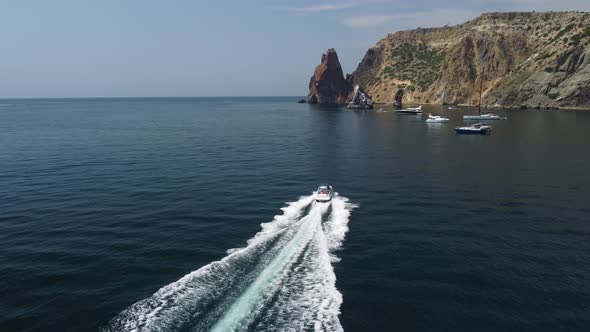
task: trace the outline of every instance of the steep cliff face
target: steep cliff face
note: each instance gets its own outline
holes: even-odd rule
[[[402,31],[390,34],[369,49],[353,74],[356,83],[362,85],[377,103],[392,102],[393,96],[400,88],[404,90],[404,102],[415,103],[445,103],[474,105],[478,102],[480,81],[483,73],[484,104],[507,107],[590,107],[590,13],[570,12],[553,12],[549,13],[488,13],[459,26]]]
[[[309,87],[309,93],[307,99],[308,103],[331,104],[344,104],[353,90],[352,81],[352,76],[348,75],[344,77],[342,68],[335,50],[331,47],[326,53],[322,55],[321,62],[315,69],[313,75],[310,80]]]

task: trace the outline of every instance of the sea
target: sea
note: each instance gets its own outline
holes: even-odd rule
[[[297,97],[228,98],[0,99],[0,331],[536,331],[590,331],[590,111],[548,110],[493,110],[505,119],[487,122],[493,127],[490,135],[457,136],[453,128],[466,124],[461,116],[477,112],[472,108],[425,105],[423,110],[451,118],[448,123],[425,123],[425,115],[400,115],[387,105],[376,106],[381,110],[365,111],[296,103]],[[331,183],[336,193],[329,203],[316,202],[313,193],[321,182]]]

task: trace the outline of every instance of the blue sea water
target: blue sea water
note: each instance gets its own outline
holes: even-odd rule
[[[195,330],[294,331],[587,331],[590,327],[590,153],[590,111],[499,111],[509,119],[491,123],[494,132],[488,136],[456,136],[452,128],[463,123],[462,115],[473,110],[426,106],[426,110],[451,117],[449,124],[426,124],[422,116],[394,114],[388,106],[381,112],[353,111],[294,103],[297,98],[143,98],[134,99],[69,99],[0,100],[0,331],[191,331]],[[321,181],[332,182],[338,194],[330,204],[313,202],[312,190]]]

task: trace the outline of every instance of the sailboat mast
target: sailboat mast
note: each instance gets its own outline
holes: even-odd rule
[[[481,115],[481,107],[482,95],[483,87],[484,73],[484,69],[482,66],[482,72],[480,80],[480,91],[479,102],[478,109],[479,111],[479,115]]]

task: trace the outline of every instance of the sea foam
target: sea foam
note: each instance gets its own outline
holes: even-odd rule
[[[315,203],[313,193],[283,207],[283,214],[277,216],[270,222],[261,224],[262,230],[248,241],[246,247],[229,250],[227,256],[188,274],[177,281],[163,287],[150,297],[131,305],[111,321],[104,331],[144,331],[204,330],[222,331],[271,330],[292,331],[310,330],[321,331],[342,331],[338,317],[342,297],[335,285],[336,277],[331,264],[337,260],[333,253],[341,246],[348,228],[350,213],[355,206],[343,197],[336,195],[330,203]]]

